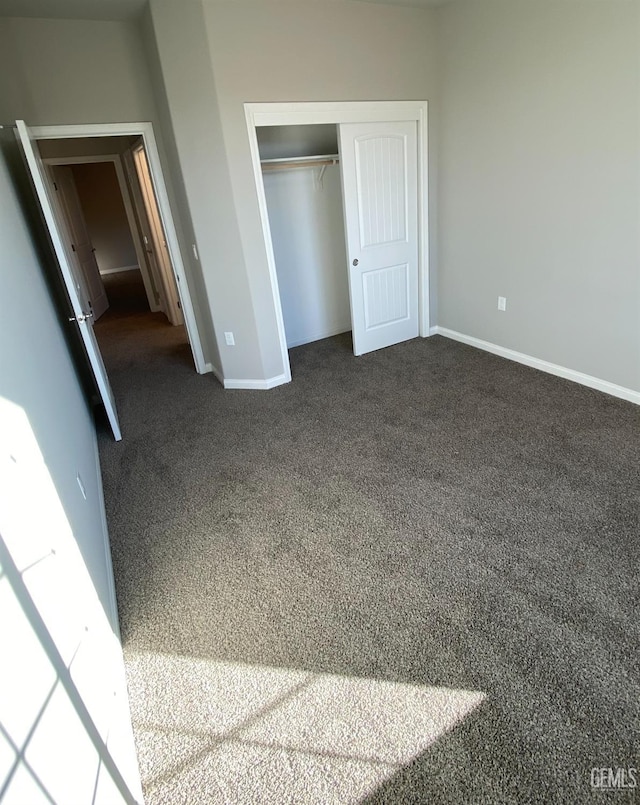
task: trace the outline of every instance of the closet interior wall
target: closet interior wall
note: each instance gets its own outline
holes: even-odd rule
[[[340,167],[337,160],[323,159],[338,155],[337,125],[302,125],[293,126],[259,127],[257,133],[260,155],[263,165],[263,177],[283,315],[288,347],[293,347],[351,330],[351,323]],[[303,161],[311,157],[321,157],[307,165]]]

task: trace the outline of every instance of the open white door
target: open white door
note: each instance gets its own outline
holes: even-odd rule
[[[417,127],[415,121],[382,123],[352,123],[339,125],[340,156],[342,176],[354,353],[359,355],[417,337],[419,333],[418,266],[418,196]]]
[[[139,263],[145,284],[151,287],[154,303],[148,295],[151,312],[162,312],[169,318],[167,313],[168,305],[165,295],[159,266],[155,256],[153,237],[134,158],[133,148],[129,148],[122,156],[122,161],[125,169],[132,208],[139,236],[141,249],[141,257]]]
[[[53,165],[49,167],[54,185],[54,200],[59,202],[57,209],[61,214],[63,221],[57,216],[58,221],[66,225],[68,253],[71,267],[75,264],[82,279],[85,293],[81,297],[84,309],[93,311],[93,322],[97,321],[109,307],[108,297],[102,280],[77,190],[72,170],[68,165]]]
[[[116,441],[122,438],[113,395],[92,326],[92,311],[83,309],[77,281],[70,264],[58,229],[58,225],[44,176],[44,166],[30,132],[23,120],[16,121],[19,138],[25,153],[27,163],[51,238],[73,311],[106,412]]]
[[[145,209],[147,220],[149,224],[152,243],[146,245],[148,253],[151,246],[150,257],[155,263],[160,281],[159,289],[162,297],[164,311],[171,324],[176,326],[184,324],[177,290],[174,280],[173,269],[169,255],[166,239],[158,208],[148,163],[144,148],[141,144],[132,150],[133,161],[139,184]]]

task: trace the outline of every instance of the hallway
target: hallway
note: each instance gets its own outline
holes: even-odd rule
[[[163,313],[152,313],[149,308],[140,271],[126,271],[103,276],[110,304],[109,308],[94,326],[94,330],[114,394],[123,433],[131,437],[127,427],[133,411],[141,406],[152,417],[158,394],[174,373],[197,377],[189,344],[184,326],[171,326]]]
[[[125,318],[132,315],[150,313],[149,306],[140,270],[129,270],[102,275],[102,279],[109,301],[109,307],[105,316],[101,317],[99,326],[106,321]]]

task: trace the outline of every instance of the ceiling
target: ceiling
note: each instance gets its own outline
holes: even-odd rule
[[[452,2],[452,0],[358,0],[361,2],[377,3],[379,4],[418,7],[434,7],[443,5],[446,3]]]
[[[145,7],[147,0],[0,0],[0,17],[21,17],[75,19],[112,20],[121,20],[133,18]]]
[[[18,17],[108,20],[124,20],[136,17],[146,5],[147,0],[0,0],[0,17]],[[367,2],[391,5],[422,7],[431,7],[441,5],[452,0],[359,0],[363,2]],[[311,2],[327,2],[327,0],[307,0]]]

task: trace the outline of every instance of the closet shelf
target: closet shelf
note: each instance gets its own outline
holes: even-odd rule
[[[339,164],[339,155],[321,155],[305,157],[270,159],[261,160],[262,171],[280,171],[301,168],[313,168],[317,167],[326,168],[327,166]]]

